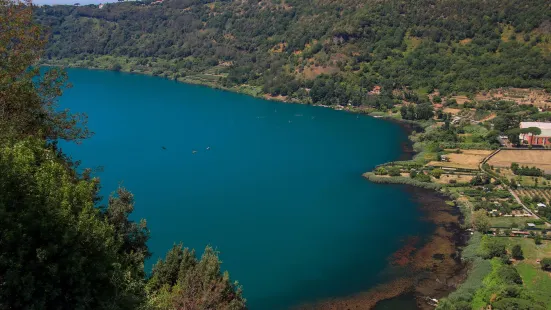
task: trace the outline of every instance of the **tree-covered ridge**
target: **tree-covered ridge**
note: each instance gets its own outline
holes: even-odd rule
[[[45,62],[54,62],[64,59],[71,65],[102,67],[144,72],[191,81],[233,87],[241,85],[257,88],[259,92],[322,104],[389,105],[372,99],[368,93],[376,85],[382,85],[383,94],[391,97],[392,90],[407,88],[422,92],[438,89],[444,95],[503,87],[551,87],[551,4],[544,0],[499,0],[481,1],[476,0],[352,1],[337,0],[283,1],[215,1],[167,0],[161,5],[150,5],[146,2],[111,4],[100,9],[96,6],[75,7],[71,6],[42,7],[37,9],[38,20],[51,29],[52,37]],[[311,90],[321,89],[323,94],[311,96]]]
[[[156,287],[150,283],[158,283],[156,269],[151,277],[146,276],[143,262],[151,256],[147,246],[149,231],[144,220],[135,223],[128,218],[134,209],[133,195],[122,187],[111,195],[104,206],[99,195],[100,181],[87,169],[81,173],[77,171],[77,163],[70,160],[57,146],[58,140],[79,141],[91,135],[83,121],[86,117],[57,109],[56,99],[67,85],[67,76],[57,68],[42,72],[34,67],[43,52],[44,38],[41,28],[35,25],[30,4],[4,0],[0,0],[0,309],[137,309],[158,310],[181,309],[180,301],[184,299],[196,309],[206,309],[213,304],[216,309],[245,309],[245,301],[238,286],[230,282],[227,272],[222,274],[217,252],[208,247],[200,260],[193,255],[188,257],[198,268],[180,269],[179,279],[187,279],[187,287],[170,282]],[[213,282],[219,290],[197,293],[197,285],[206,288]],[[161,290],[170,292],[171,299],[155,302],[162,294]]]

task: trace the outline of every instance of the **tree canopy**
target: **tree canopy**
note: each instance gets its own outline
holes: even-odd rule
[[[382,98],[394,97],[392,90],[411,90],[422,93],[437,89],[444,95],[505,87],[539,87],[551,89],[551,56],[549,27],[544,26],[551,21],[551,10],[547,0],[532,0],[528,6],[521,0],[460,1],[406,0],[377,1],[373,0],[350,1],[346,0],[264,1],[165,0],[162,4],[149,5],[150,1],[108,4],[101,9],[97,6],[44,6],[36,10],[38,20],[51,29],[51,39],[44,62],[152,73],[156,75],[230,87],[246,85],[266,94],[315,103],[339,105],[367,105],[379,108],[391,106],[396,103]],[[375,86],[381,87],[379,91],[373,92]]]
[[[128,218],[134,209],[134,196],[123,187],[110,196],[106,206],[102,206],[99,194],[100,183],[87,168],[83,171],[56,146],[60,139],[77,142],[90,136],[84,116],[57,109],[56,99],[68,85],[66,74],[60,69],[42,70],[35,66],[43,51],[45,37],[41,28],[34,23],[31,3],[0,0],[0,309],[175,309],[179,302],[216,309],[245,309],[245,301],[241,295],[241,288],[229,282],[229,274],[221,272],[217,251],[207,248],[201,260],[188,256],[195,268],[179,270],[178,282],[162,282],[160,288],[151,283],[158,283],[158,271],[154,271],[151,279],[145,275],[144,263],[151,255],[147,246],[149,232],[144,219],[137,223]],[[156,289],[168,290],[175,304],[158,303]]]

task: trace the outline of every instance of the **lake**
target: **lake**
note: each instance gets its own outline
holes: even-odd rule
[[[134,193],[136,202],[133,219],[145,218],[151,231],[150,249],[153,253],[146,270],[175,243],[183,242],[184,246],[197,249],[199,253],[209,244],[220,251],[224,269],[242,284],[250,309],[282,309],[327,298],[345,296],[366,290],[395,276],[389,265],[389,259],[409,236],[427,236],[432,230],[432,226],[420,220],[421,214],[416,202],[402,187],[369,183],[361,174],[384,162],[396,160],[402,155],[402,146],[407,140],[407,133],[397,124],[383,120],[320,107],[267,101],[238,94],[141,75],[80,69],[67,69],[73,86],[60,99],[61,107],[89,114],[88,126],[96,135],[80,144],[63,144],[63,151],[82,163],[82,167],[101,167],[102,194],[105,198],[121,184]]]

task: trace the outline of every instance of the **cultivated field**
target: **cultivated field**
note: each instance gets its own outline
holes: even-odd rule
[[[527,166],[531,167],[534,166],[543,170],[547,173],[551,173],[551,150],[502,150],[492,157],[488,162],[489,165],[500,168],[504,167],[509,168],[513,162],[515,162],[522,166]]]
[[[430,161],[427,165],[429,166],[440,167],[459,168],[466,169],[477,170],[480,162],[487,156],[493,152],[490,150],[461,150],[460,154],[455,153],[445,154],[449,158],[449,162]]]
[[[519,104],[532,104],[538,107],[547,107],[551,106],[551,95],[544,90],[534,89],[508,88],[503,88],[501,89],[496,89],[489,92],[480,93],[475,96],[475,101],[500,100],[513,101]]]
[[[437,183],[444,184],[449,184],[451,180],[455,180],[456,183],[469,183],[474,176],[475,175],[469,174],[443,174],[439,179],[433,178],[433,181]]]
[[[520,197],[524,196],[528,196],[532,198],[532,197],[537,196],[541,197],[547,200],[547,202],[551,202],[551,189],[518,189],[520,190],[515,190],[515,194]]]
[[[444,114],[445,113],[449,113],[453,115],[459,114],[461,111],[461,109],[451,108],[447,108],[447,107],[443,109]]]

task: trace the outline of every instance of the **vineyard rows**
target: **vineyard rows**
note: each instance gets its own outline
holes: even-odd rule
[[[520,189],[515,191],[515,192],[519,197],[526,196],[533,197],[537,195],[547,200],[547,202],[551,202],[551,189]]]

